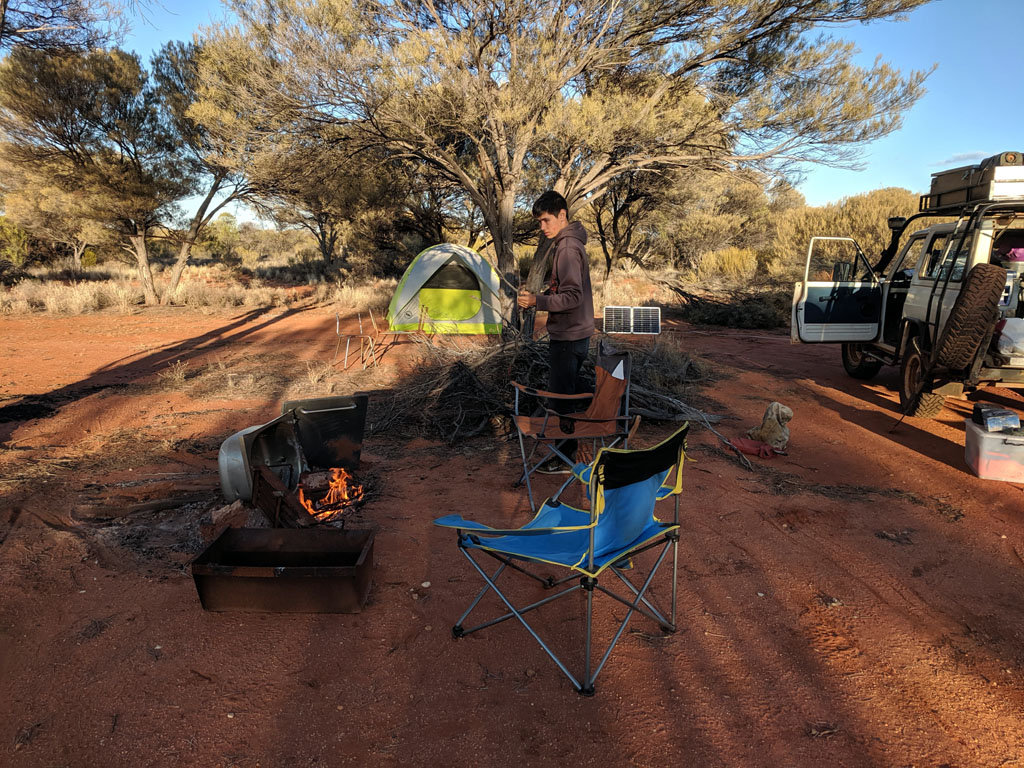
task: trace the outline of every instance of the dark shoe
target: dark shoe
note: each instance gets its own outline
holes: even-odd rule
[[[562,460],[557,457],[552,457],[541,464],[535,471],[540,474],[553,475],[570,474],[570,469]]]

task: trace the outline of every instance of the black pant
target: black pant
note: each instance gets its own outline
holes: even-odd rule
[[[549,340],[549,371],[548,390],[558,394],[575,394],[585,390],[580,375],[589,352],[589,338],[571,341]],[[580,401],[568,400],[552,400],[550,407],[558,413],[569,413],[579,410]],[[576,452],[576,440],[565,442],[561,450],[571,457]],[[563,431],[571,430],[572,422],[563,421]]]

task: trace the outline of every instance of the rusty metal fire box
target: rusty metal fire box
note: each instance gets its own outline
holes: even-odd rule
[[[191,570],[203,608],[212,611],[290,612],[298,613],[359,613],[367,599],[371,581],[374,534],[371,530],[229,528],[192,562]]]

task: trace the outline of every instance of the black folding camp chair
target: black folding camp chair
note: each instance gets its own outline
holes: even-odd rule
[[[532,520],[518,529],[496,529],[452,514],[434,521],[438,526],[456,529],[458,548],[486,583],[452,629],[456,639],[514,617],[520,622],[582,695],[593,695],[595,682],[635,611],[645,615],[668,632],[675,631],[678,559],[679,499],[688,424],[657,446],[642,450],[602,448],[587,472],[591,509],[579,509],[547,499]],[[581,590],[586,598],[583,675],[578,679],[525,619],[525,614]],[[591,660],[593,601],[595,591],[608,596],[629,609],[596,667]],[[496,583],[505,570],[525,575],[551,589],[573,581],[577,583],[523,607],[514,606],[512,600]],[[671,607],[667,613],[656,607],[650,588],[658,569],[671,548],[672,552]],[[463,624],[485,595],[492,590],[508,610],[504,614],[467,629]],[[637,556],[652,549],[658,555],[639,587],[625,573],[636,563],[638,567],[630,573],[641,573]],[[657,499],[675,496],[673,520],[662,521],[653,515]],[[540,565],[566,568],[570,573],[558,579],[537,575],[528,567]],[[607,570],[629,589],[625,596],[615,593],[599,581]],[[501,564],[490,576],[478,561],[485,554]]]

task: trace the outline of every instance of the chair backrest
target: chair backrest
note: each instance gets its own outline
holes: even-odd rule
[[[602,340],[597,353],[595,365],[595,394],[586,412],[586,419],[612,420],[620,416],[628,418],[628,395],[631,360],[629,352],[619,352]],[[621,425],[625,428],[625,419]]]
[[[658,492],[663,483],[670,481],[677,494],[681,489],[681,476],[689,427],[686,423],[670,437],[653,447],[639,450],[604,448],[599,451],[591,477],[592,516],[598,517],[594,532],[593,556],[597,557],[623,548],[634,541],[651,521]]]

